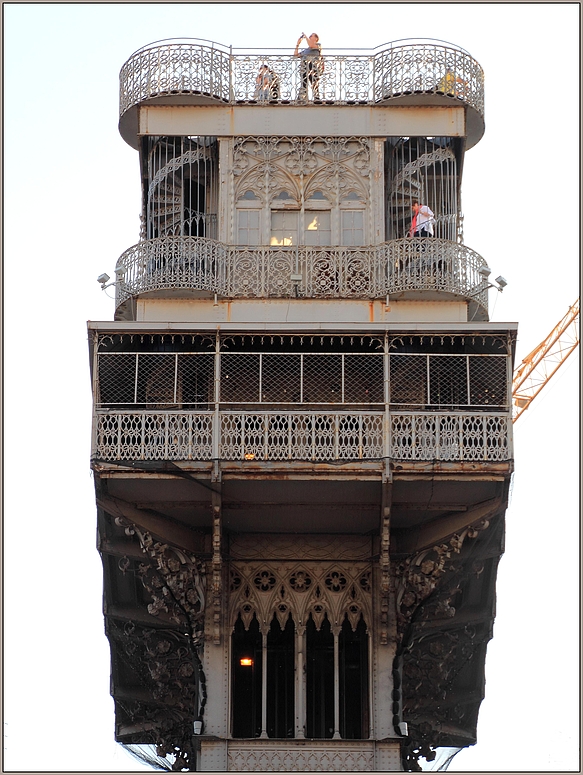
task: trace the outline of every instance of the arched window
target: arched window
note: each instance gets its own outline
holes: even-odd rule
[[[368,671],[368,637],[365,624],[361,618],[354,632],[347,618],[345,618],[339,638],[340,725],[340,734],[343,739],[366,739],[369,735]]]
[[[267,733],[269,738],[293,738],[295,733],[294,696],[295,673],[294,646],[294,626],[291,616],[287,619],[286,627],[282,629],[275,615],[267,637]]]
[[[365,617],[370,605],[368,582],[369,571],[365,567],[333,566],[305,569],[294,563],[289,569],[268,567],[262,563],[252,563],[233,568],[233,597],[231,606],[234,624],[231,645],[232,705],[232,735],[237,738],[254,737],[268,738],[365,739],[369,736],[370,717],[369,706],[369,640]]]
[[[247,190],[237,202],[237,226],[236,243],[242,246],[253,246],[260,245],[262,241],[261,216],[261,201],[257,194],[251,190]]]
[[[312,617],[310,617],[306,629],[307,651],[306,678],[306,697],[307,703],[306,734],[307,738],[332,738],[334,733],[334,640],[329,621],[326,617],[318,631]]]
[[[351,191],[344,196],[340,204],[340,244],[347,247],[362,246],[366,244],[365,216],[366,210],[366,205],[363,197],[355,191]]]

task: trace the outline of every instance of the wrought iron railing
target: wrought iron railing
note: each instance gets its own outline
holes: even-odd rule
[[[264,100],[266,104],[278,103],[289,104],[305,102],[305,98],[301,91],[300,61],[286,49],[273,50],[233,49],[210,41],[195,39],[170,39],[151,44],[135,52],[124,65],[120,74],[120,115],[124,114],[129,108],[151,97],[176,94],[197,94],[228,104],[262,102],[257,90],[257,75],[265,64],[275,76],[275,85]],[[325,48],[322,57],[323,66],[315,96],[321,102],[333,104],[374,104],[390,98],[422,92],[444,95],[461,100],[484,116],[484,75],[481,67],[466,51],[450,43],[425,39],[397,41],[366,51],[343,51]]]
[[[244,412],[108,411],[95,414],[93,449],[93,458],[100,460],[181,460],[210,461],[214,459],[229,461],[373,461],[388,458],[399,461],[460,461],[496,462],[512,459],[512,423],[510,413],[395,412],[312,412],[300,411],[278,412]]]
[[[473,299],[487,311],[487,289],[478,269],[486,263],[476,252],[459,243],[437,238],[407,238],[360,248],[328,247],[249,247],[231,246],[207,238],[175,237],[142,241],[124,252],[117,263],[125,272],[116,287],[116,307],[133,296],[153,291],[184,288],[212,293],[229,298],[359,298],[372,299],[409,291],[438,291]]]

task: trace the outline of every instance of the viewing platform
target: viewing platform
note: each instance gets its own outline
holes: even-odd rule
[[[142,241],[125,251],[118,261],[121,279],[116,288],[117,318],[123,318],[125,305],[133,298],[171,292],[175,297],[210,298],[215,294],[221,298],[382,299],[388,295],[396,299],[465,299],[470,303],[473,320],[487,320],[487,285],[477,270],[486,263],[476,252],[460,243],[442,239],[402,238],[377,245],[358,248],[339,247],[233,246],[212,239],[196,237],[167,237]]]
[[[150,44],[136,51],[124,65],[120,73],[120,133],[130,145],[137,148],[138,106],[147,105],[188,106],[194,105],[255,106],[263,109],[312,105],[326,106],[425,107],[464,106],[466,147],[470,148],[480,140],[484,131],[484,75],[481,66],[462,48],[446,42],[427,39],[407,39],[384,44],[374,49],[343,50],[323,47],[317,93],[302,94],[299,58],[294,56],[291,49],[237,49],[207,40],[191,39],[169,39]],[[257,75],[264,65],[273,73],[276,84],[263,100],[257,90]]]

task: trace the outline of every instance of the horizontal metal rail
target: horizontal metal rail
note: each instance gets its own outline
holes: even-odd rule
[[[301,61],[288,50],[231,49],[213,42],[194,39],[160,41],[135,52],[124,65],[120,73],[120,117],[130,108],[148,98],[176,94],[195,94],[230,104],[244,103],[291,104],[305,102],[306,96],[302,89]],[[431,93],[459,99],[484,116],[484,76],[482,68],[467,52],[453,44],[424,39],[389,43],[372,50],[341,51],[337,49],[324,49],[319,72],[317,88],[312,96],[317,101],[333,104],[374,104],[390,98],[417,93]],[[257,78],[262,66],[268,67],[273,79],[272,87],[262,93],[258,88]]]
[[[392,412],[387,415],[383,412],[236,412],[121,411],[117,412],[96,412],[92,457],[99,460],[184,460],[209,461],[214,458],[213,449],[218,449],[218,458],[227,461],[316,461],[320,462],[381,460],[386,454],[395,461],[470,461],[487,462],[504,461],[512,458],[512,423],[510,413]]]
[[[460,243],[438,238],[405,238],[362,248],[328,247],[232,246],[211,239],[196,237],[168,237],[142,241],[125,251],[118,260],[118,267],[124,271],[116,288],[116,307],[134,296],[157,290],[184,289],[214,293],[227,298],[357,298],[372,299],[408,291],[439,291],[474,300],[487,311],[487,291],[478,270],[486,262],[479,254]]]

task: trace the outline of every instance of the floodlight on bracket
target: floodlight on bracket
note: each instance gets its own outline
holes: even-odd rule
[[[493,287],[501,293],[508,283],[504,277],[500,275],[495,279],[494,283],[489,282],[488,279],[491,273],[490,268],[486,265],[479,267],[477,271],[481,278],[482,278],[475,291],[467,296],[471,298]]]
[[[113,282],[109,283],[110,277],[107,273],[103,273],[96,279],[101,285],[101,290],[104,290],[109,287],[114,286],[124,280],[126,269],[122,266],[117,266],[114,271],[116,278]]]

